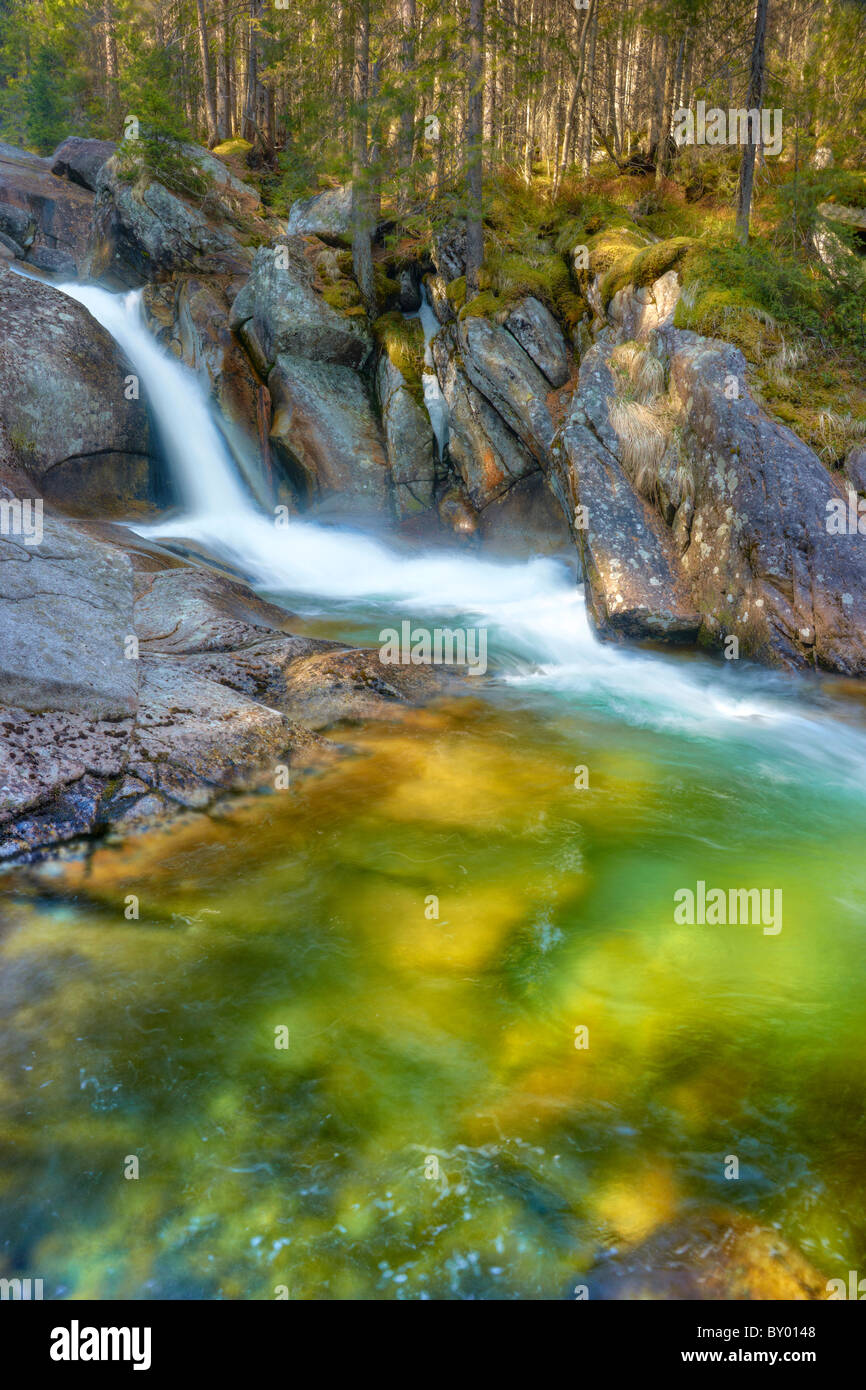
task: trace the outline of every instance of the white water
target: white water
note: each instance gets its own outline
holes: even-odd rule
[[[161,540],[173,536],[198,542],[245,573],[261,589],[284,596],[296,610],[304,607],[304,599],[362,605],[369,621],[392,627],[405,617],[420,622],[459,620],[489,628],[488,649],[505,682],[544,697],[558,695],[628,723],[693,737],[734,739],[793,767],[816,763],[848,786],[866,786],[866,738],[858,728],[833,720],[810,696],[805,684],[717,661],[684,661],[599,642],[591,631],[582,595],[565,567],[547,558],[506,565],[446,550],[407,556],[354,531],[295,520],[283,528],[254,505],[236,472],[234,463],[194,375],[155,344],[142,319],[139,292],[118,296],[95,287],[72,284],[58,287],[84,305],[118,342],[134,366],[161,433],[172,474],[184,502],[185,514],[139,532]]]
[[[419,318],[425,341],[424,362],[426,369],[421,376],[425,403],[435,438],[440,459],[444,459],[449,437],[449,411],[436,374],[432,348],[432,339],[439,330],[440,326],[430,302],[426,286],[421,287],[422,302],[419,310],[408,318]]]

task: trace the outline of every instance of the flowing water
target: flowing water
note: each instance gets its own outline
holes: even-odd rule
[[[491,673],[462,696],[392,721],[331,731],[344,756],[293,778],[287,792],[240,797],[218,815],[96,849],[88,863],[61,864],[32,884],[9,875],[0,978],[3,1117],[0,1195],[5,1270],[44,1278],[47,1296],[262,1298],[564,1298],[603,1250],[633,1248],[669,1224],[721,1206],[773,1226],[829,1279],[865,1265],[863,1044],[866,733],[862,701],[839,683],[777,676],[738,664],[598,644],[571,576],[552,560],[496,565],[464,553],[400,554],[362,535],[295,521],[281,529],[249,502],[193,377],[157,349],[140,323],[138,298],[67,286],[110,329],[141,374],[186,512],[149,531],[199,540],[297,615],[296,630],[369,643],[400,620],[487,628]],[[783,927],[679,925],[673,894],[702,880],[712,887],[781,889]],[[126,895],[140,897],[140,920],[124,919]]]

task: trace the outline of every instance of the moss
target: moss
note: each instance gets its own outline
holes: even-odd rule
[[[389,276],[380,264],[374,263],[373,271],[374,279],[374,286],[377,299],[380,304],[386,304],[400,294],[399,282]]]
[[[690,329],[709,337],[720,337],[740,348],[747,360],[756,365],[762,364],[780,343],[779,327],[773,316],[750,301],[742,288],[724,287],[698,282],[689,286],[678,302],[674,313],[674,325],[679,328]]]
[[[323,298],[331,307],[348,316],[362,316],[365,312],[363,301],[355,281],[347,277],[343,277],[325,286],[321,292]]]
[[[469,317],[483,317],[494,318],[497,314],[507,312],[507,301],[488,289],[482,291],[472,300],[461,309],[459,314],[460,320]]]
[[[461,309],[465,303],[466,295],[466,276],[461,276],[448,283],[446,287],[446,296],[453,307],[457,310]]]
[[[606,306],[617,292],[630,284],[638,288],[650,285],[671,269],[679,265],[692,244],[689,238],[675,237],[665,241],[654,243],[639,250],[631,249],[610,262],[601,279],[599,289],[602,301]]]
[[[420,321],[416,318],[407,319],[399,311],[393,310],[380,316],[373,324],[374,337],[395,367],[400,371],[410,392],[419,403],[423,403],[424,337]]]
[[[214,147],[212,153],[219,157],[244,156],[252,149],[252,144],[248,141],[238,136],[224,141],[220,144]]]

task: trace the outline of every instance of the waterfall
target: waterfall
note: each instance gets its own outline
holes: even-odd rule
[[[425,370],[421,376],[425,403],[436,442],[440,460],[444,459],[449,437],[449,410],[440,386],[435,367],[432,349],[432,340],[440,328],[425,285],[421,285],[421,304],[419,310],[405,317],[419,319],[424,336],[425,347],[424,358]]]
[[[92,285],[65,283],[56,288],[81,303],[118,343],[139,376],[171,469],[172,479],[187,512],[196,517],[227,517],[251,506],[211,410],[192,371],[162,350],[146,328],[142,312],[142,290],[117,295]]]
[[[511,563],[487,560],[461,550],[406,555],[350,529],[329,527],[293,518],[285,526],[257,508],[245,488],[195,375],[156,344],[143,322],[139,292],[117,295],[92,286],[68,284],[57,287],[81,303],[112,334],[135,368],[159,429],[171,474],[184,503],[184,513],[136,531],[158,539],[178,537],[197,542],[247,576],[253,584],[299,611],[318,611],[351,602],[382,628],[406,617],[417,623],[458,620],[489,629],[489,647],[501,681],[528,698],[578,703],[610,719],[692,738],[734,738],[753,756],[768,755],[776,767],[784,762],[793,781],[800,780],[804,763],[821,763],[822,773],[862,787],[866,780],[866,740],[860,730],[828,716],[809,684],[740,663],[663,656],[598,640],[590,627],[582,593],[563,564],[547,557]],[[432,313],[428,300],[419,312],[423,320]]]

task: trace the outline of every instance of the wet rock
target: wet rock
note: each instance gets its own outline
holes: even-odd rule
[[[365,316],[350,316],[330,307],[316,286],[316,271],[305,256],[305,243],[296,237],[256,250],[249,279],[233,303],[229,324],[240,336],[257,371],[265,377],[281,353],[357,368],[361,367],[372,351],[373,342]]]
[[[142,299],[149,326],[158,340],[196,373],[203,388],[217,409],[217,421],[251,490],[266,506],[275,501],[268,460],[263,455],[267,448],[266,392],[239,340],[229,327],[229,300],[224,286],[216,280],[197,276],[178,276],[165,284],[147,286]]]
[[[64,258],[61,266],[44,266],[48,269],[62,268],[65,273],[83,275],[87,273],[90,256],[93,196],[90,191],[51,174],[49,161],[0,143],[0,228],[26,248],[30,260],[36,251],[57,253]],[[13,225],[17,219],[18,230]]]
[[[51,158],[50,167],[53,174],[77,184],[91,191],[95,190],[98,173],[106,161],[113,156],[117,148],[115,142],[71,136],[64,140],[57,148]]]
[[[540,471],[535,471],[514,483],[508,490],[492,500],[481,512],[478,519],[478,534],[484,553],[488,556],[505,559],[529,559],[538,555],[558,556],[568,561],[574,560],[573,542],[563,513]]]
[[[596,344],[583,359],[571,413],[552,450],[548,478],[573,532],[581,557],[590,614],[600,633],[636,639],[649,637],[682,641],[697,639],[701,618],[681,577],[672,537],[655,510],[634,492],[619,460],[619,442],[609,422],[607,401],[616,394],[608,362],[611,344]]]
[[[252,785],[260,769],[278,764],[297,737],[304,737],[284,715],[190,669],[182,659],[155,658],[142,663],[139,713],[125,769],[148,786],[184,806],[204,808],[218,792]]]
[[[481,317],[469,316],[457,325],[456,344],[468,380],[484,397],[540,465],[546,461],[554,432],[553,423],[546,403],[549,387],[546,379],[516,340],[506,329]]]
[[[124,383],[131,370],[108,333],[78,304],[48,285],[17,275],[0,265],[0,418],[13,451],[13,462],[31,478],[44,498],[62,503],[67,510],[116,515],[152,505],[164,495],[161,469],[153,457],[148,417],[142,400],[127,400]]]
[[[396,514],[401,518],[431,508],[433,501],[436,467],[435,439],[427,410],[410,388],[399,369],[383,351],[377,370],[377,388],[388,460],[390,466]]]
[[[417,271],[413,268],[405,268],[399,272],[398,282],[400,287],[398,301],[400,310],[404,313],[408,314],[417,312],[421,307],[422,299]]]
[[[473,507],[479,511],[507,491],[518,480],[540,469],[538,461],[490,402],[476,387],[461,364],[458,329],[455,325],[444,330],[434,338],[433,351],[440,383],[449,411],[449,454],[451,465],[459,473]]]
[[[709,636],[738,635],[742,650],[772,664],[815,665],[850,675],[866,675],[866,538],[846,526],[839,535],[830,526],[831,512],[847,499],[844,482],[827,471],[814,453],[787,428],[769,418],[751,397],[745,383],[745,360],[737,348],[687,332],[668,330],[657,335],[659,349],[669,355],[671,390],[683,411],[684,442],[694,480],[694,513],[682,565]]]
[[[402,706],[427,702],[444,692],[455,679],[444,667],[391,665],[381,662],[378,652],[369,650],[333,650],[313,654],[297,661],[288,669],[286,707],[288,713],[309,728],[322,729],[339,721],[393,718]]]
[[[511,333],[554,388],[560,387],[568,380],[570,373],[567,346],[564,336],[556,321],[544,305],[533,297],[527,296],[516,303],[511,309],[505,321],[505,326]]]
[[[352,228],[352,184],[348,183],[340,187],[326,190],[309,198],[299,200],[292,204],[287,224],[288,236],[316,236],[326,241],[347,245],[351,244]]]
[[[711,1210],[665,1225],[631,1251],[605,1253],[587,1275],[579,1279],[588,1286],[590,1299],[677,1301],[800,1301],[826,1299],[826,1279],[776,1231],[736,1212]]]
[[[351,368],[331,362],[316,362],[281,352],[267,380],[274,407],[270,438],[274,455],[292,484],[301,506],[336,516],[342,512],[349,518],[387,516],[390,512],[389,464],[379,426],[361,378]]]

